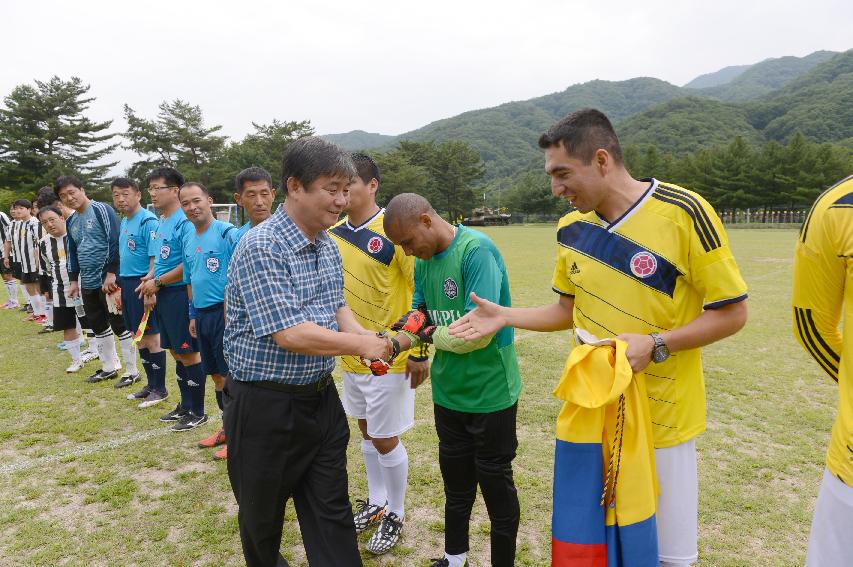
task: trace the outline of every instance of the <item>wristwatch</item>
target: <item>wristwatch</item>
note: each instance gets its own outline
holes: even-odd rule
[[[654,345],[651,358],[653,362],[660,363],[668,359],[670,355],[670,351],[659,333],[651,333],[650,335],[654,341]]]
[[[163,286],[163,284],[159,277],[155,277],[153,281],[155,286],[155,287],[159,288]]]

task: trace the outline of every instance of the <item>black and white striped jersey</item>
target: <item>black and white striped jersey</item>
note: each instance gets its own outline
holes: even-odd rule
[[[46,272],[51,278],[51,283],[54,306],[59,307],[74,306],[74,301],[68,295],[70,280],[67,268],[67,234],[57,238],[48,234],[40,242],[41,251],[45,264]]]
[[[10,239],[10,229],[11,221],[8,215],[0,211],[0,245],[1,245]]]
[[[13,255],[16,262],[20,262],[22,273],[39,273],[39,253],[38,244],[40,232],[40,224],[35,218],[31,217],[28,221],[13,221],[11,224],[12,236],[11,234]]]

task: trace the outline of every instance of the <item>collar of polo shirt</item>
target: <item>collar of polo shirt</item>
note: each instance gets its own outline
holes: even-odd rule
[[[280,204],[275,214],[264,222],[273,222],[280,225],[282,229],[282,235],[285,241],[292,250],[300,250],[307,247],[314,246],[319,249],[326,245],[330,240],[330,238],[325,230],[320,232],[313,243],[299,228],[285,210],[283,204]]]

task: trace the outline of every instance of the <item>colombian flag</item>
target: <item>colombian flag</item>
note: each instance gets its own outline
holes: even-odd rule
[[[642,375],[634,376],[625,355],[626,343],[615,340],[615,346],[578,345],[572,351],[554,395],[565,402],[557,420],[553,497],[552,538],[552,567],[658,567],[658,552],[655,513],[658,493],[652,432],[645,385]]]

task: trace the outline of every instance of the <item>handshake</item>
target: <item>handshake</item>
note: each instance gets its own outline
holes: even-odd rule
[[[403,335],[408,342],[406,349],[410,348],[414,337],[422,343],[431,343],[436,327],[431,320],[425,306],[420,306],[408,312],[391,326],[391,330],[396,331],[398,335]],[[388,337],[386,331],[377,333],[377,337],[384,340],[385,344],[380,346],[380,352],[369,350],[361,358],[361,362],[370,369],[373,375],[378,376],[386,374],[402,349],[396,336]]]

